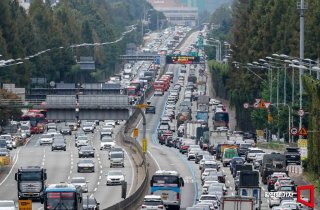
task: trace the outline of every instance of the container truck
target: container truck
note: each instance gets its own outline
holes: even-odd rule
[[[254,204],[254,198],[252,197],[234,196],[223,196],[222,199],[222,206],[221,204],[222,210],[253,210]]]
[[[186,124],[185,137],[189,138],[194,139],[197,137],[197,128],[202,126],[202,123],[201,122],[193,121],[188,121]]]

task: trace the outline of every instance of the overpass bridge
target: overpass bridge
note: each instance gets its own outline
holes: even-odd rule
[[[155,61],[156,59],[159,55],[156,53],[143,53],[139,54],[132,54],[124,55],[120,55],[120,60],[129,61]]]
[[[48,95],[44,101],[28,101],[16,100],[0,99],[0,106],[7,106],[21,108],[46,109],[48,110],[47,115],[47,120],[73,120],[77,119],[82,120],[127,120],[129,117],[129,111],[132,107],[129,103],[129,97],[126,95],[78,95],[78,103],[75,95]]]

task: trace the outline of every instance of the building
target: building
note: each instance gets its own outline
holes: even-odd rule
[[[163,12],[166,17],[169,24],[174,25],[181,25],[190,26],[192,27],[197,25],[198,23],[198,8],[193,6],[189,7],[185,5],[180,1],[182,0],[148,0],[157,11]]]

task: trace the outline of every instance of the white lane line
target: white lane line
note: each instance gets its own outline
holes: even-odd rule
[[[102,169],[102,165],[100,165],[101,170]]]
[[[100,185],[100,182],[97,182],[97,185]]]
[[[100,161],[100,157],[96,158],[99,160],[97,161]]]
[[[230,185],[230,190],[232,190],[233,189]]]
[[[44,208],[43,207],[40,207],[36,210],[40,210]]]
[[[17,157],[14,162],[14,163],[11,168],[8,174],[7,175],[0,184],[0,186],[5,182],[10,175],[16,164],[19,158],[19,153],[21,149],[21,147],[20,147],[17,152]],[[26,143],[25,145],[27,145]]]
[[[234,196],[234,193],[232,191],[231,195]]]
[[[73,168],[73,166],[71,166],[71,171]]]
[[[230,182],[231,181],[227,180],[227,183],[230,184]]]
[[[100,173],[101,174],[104,172],[101,170]]]
[[[158,170],[161,170],[161,168],[158,162],[154,156],[153,157],[152,152],[151,154],[149,150],[148,153],[154,161],[156,163]]]
[[[125,151],[126,155],[128,158],[131,168],[132,177],[131,178],[131,185],[128,193],[127,194],[127,195],[131,195],[130,194],[133,188],[133,184],[135,176],[134,168],[130,157],[125,149],[124,148],[124,153]]]
[[[69,175],[67,179],[68,179],[69,181],[70,177]]]
[[[72,174],[72,171],[70,171],[70,174]]]
[[[265,188],[263,187],[261,187],[264,192],[265,190]]]
[[[94,191],[95,193],[97,190],[97,188],[95,188]]]

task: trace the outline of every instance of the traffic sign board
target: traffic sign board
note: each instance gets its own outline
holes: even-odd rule
[[[255,99],[255,102],[253,106],[255,107],[253,108],[259,108],[259,106],[261,99]]]
[[[291,127],[290,130],[290,134],[293,135],[293,136],[298,134],[298,128],[294,127]]]
[[[133,133],[133,137],[136,138],[138,137],[139,133],[139,132],[138,128],[134,128]]]
[[[19,200],[19,210],[32,210],[32,200]]]
[[[247,109],[249,108],[249,103],[244,103],[243,106],[246,110]]]
[[[298,115],[301,117],[303,117],[305,113],[303,109],[299,109],[298,111]]]
[[[270,102],[265,102],[264,105],[267,110],[271,104]]]
[[[299,130],[298,135],[303,136],[307,136],[308,134],[307,129],[306,129],[303,127]]]
[[[144,154],[147,152],[147,139],[142,139],[142,150]]]

